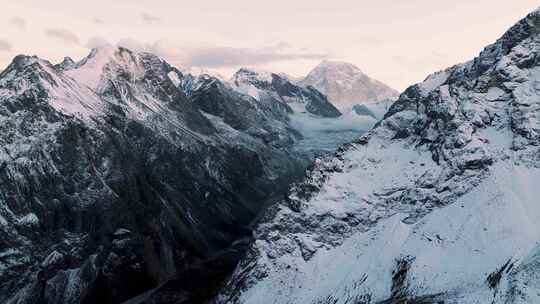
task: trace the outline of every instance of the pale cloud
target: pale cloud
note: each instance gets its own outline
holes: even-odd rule
[[[9,21],[9,23],[16,27],[20,29],[24,29],[26,26],[26,22],[23,18],[19,17],[12,17]]]
[[[361,45],[372,47],[380,47],[384,45],[384,41],[376,37],[366,35],[362,35],[357,37],[357,42]]]
[[[276,62],[301,60],[320,60],[329,58],[330,54],[318,52],[313,52],[307,49],[296,49],[286,42],[280,42],[274,45],[260,48],[245,48],[214,45],[204,45],[182,44],[172,43],[165,40],[161,40],[151,43],[144,43],[132,38],[127,38],[117,41],[116,46],[125,48],[139,52],[147,52],[155,54],[161,57],[174,65],[184,67],[198,67],[218,69],[223,68],[235,68],[245,66],[259,66],[269,64]],[[97,37],[92,37],[84,46],[91,48],[114,45],[103,38]]]
[[[140,41],[152,42],[164,38],[177,44],[159,47],[160,55],[175,64],[200,64],[216,66],[243,65],[256,65],[261,62],[270,62],[259,66],[264,69],[280,71],[295,75],[305,75],[323,55],[329,54],[332,59],[351,62],[360,67],[365,73],[399,89],[425,78],[428,73],[474,58],[484,46],[495,41],[512,25],[538,6],[538,0],[462,0],[444,1],[422,0],[407,1],[387,0],[370,1],[346,0],[336,2],[321,0],[276,0],[274,5],[261,6],[247,0],[229,1],[204,1],[94,0],[83,9],[74,0],[31,0],[5,1],[1,4],[5,28],[0,37],[9,41],[13,48],[12,53],[29,53],[53,60],[61,60],[64,56],[83,57],[87,51],[82,47],[88,37],[97,36],[105,37],[114,44],[124,37],[133,37]],[[44,31],[50,28],[67,29],[76,34],[81,44],[64,44],[57,38],[44,39]],[[26,23],[24,31],[9,20],[13,17],[22,17]],[[279,41],[291,42],[294,46],[288,45]],[[184,42],[198,43],[193,46]],[[221,50],[224,54],[214,54]]]
[[[156,23],[160,21],[160,18],[151,14],[147,13],[142,13],[141,18],[142,16],[143,21],[149,24],[151,24]]]
[[[112,45],[110,42],[103,38],[99,37],[93,37],[89,39],[85,45],[85,47],[92,49],[93,48],[97,48],[106,46],[110,46]]]
[[[80,44],[80,42],[78,36],[74,33],[69,30],[65,29],[60,29],[50,28],[52,29],[47,29],[45,33],[49,37],[57,39],[68,45],[76,45]]]
[[[290,61],[303,59],[316,60],[321,60],[327,58],[327,54],[310,53],[300,52],[278,52],[270,50],[249,48],[221,47],[217,46],[215,47],[196,48],[190,50],[187,55],[187,62],[192,65],[197,66],[204,66],[214,68],[233,66],[256,65],[266,64],[278,61]]]
[[[5,40],[0,40],[0,52],[10,52],[12,49],[12,44]]]
[[[330,55],[323,53],[311,52],[307,50],[295,50],[288,44],[282,42],[276,45],[259,48],[245,48],[225,46],[215,46],[211,45],[201,46],[177,46],[168,44],[167,42],[160,41],[150,45],[149,50],[165,58],[175,64],[183,66],[191,66],[211,68],[223,68],[243,66],[258,66],[280,61],[311,60],[320,60],[328,58]]]

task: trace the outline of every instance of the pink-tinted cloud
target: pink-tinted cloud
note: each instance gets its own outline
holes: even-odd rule
[[[12,50],[12,44],[5,40],[0,40],[0,52],[5,51],[3,52],[8,52]]]
[[[76,45],[80,44],[80,42],[78,36],[74,33],[69,30],[65,29],[50,28],[52,29],[47,29],[45,33],[49,37],[59,40],[66,44],[71,45]]]
[[[158,17],[148,13],[143,13],[141,16],[144,22],[148,23],[149,24],[158,23],[161,19]]]
[[[25,19],[24,19],[20,17],[12,17],[9,21],[9,23],[16,27],[20,29],[24,29],[26,27],[26,23]]]
[[[267,64],[278,61],[311,60],[321,60],[329,57],[329,55],[324,53],[312,52],[308,50],[296,50],[287,43],[283,42],[271,46],[260,48],[247,48],[224,46],[204,45],[206,46],[191,46],[171,44],[165,41],[160,41],[150,44],[145,44],[133,39],[123,39],[117,44],[129,49],[154,53],[179,66],[193,66],[211,68],[221,68],[241,66],[254,66]]]

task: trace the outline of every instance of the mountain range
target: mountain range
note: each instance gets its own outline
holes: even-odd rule
[[[12,304],[67,303],[212,303],[243,304],[260,303],[353,304],[398,303],[540,303],[540,212],[538,182],[540,175],[540,8],[526,16],[474,59],[433,74],[400,93],[369,77],[352,64],[325,61],[300,80],[277,73],[242,67],[230,80],[210,72],[176,68],[154,54],[117,47],[98,47],[78,62],[68,57],[57,65],[36,56],[18,55],[0,75],[0,302]]]
[[[114,47],[102,47],[93,50],[79,62],[67,57],[57,65],[35,56],[18,55],[0,76],[0,303],[119,303],[159,286],[173,285],[177,292],[174,298],[195,302],[207,297],[233,268],[246,246],[252,224],[264,207],[276,197],[283,196],[291,182],[299,177],[321,148],[306,144],[305,131],[312,127],[293,123],[294,117],[304,117],[313,125],[341,119],[341,112],[317,89],[294,84],[284,76],[240,69],[230,81],[203,71],[192,73],[181,70],[152,54]],[[345,133],[338,127],[331,136],[316,137],[330,151],[358,135],[359,131]],[[181,279],[194,273],[198,275],[189,282]],[[302,149],[297,149],[298,142],[304,142]]]
[[[292,111],[282,100],[268,99],[260,102],[207,75],[197,76],[186,75],[150,53],[136,53],[124,48],[107,47],[94,50],[78,63],[68,58],[57,66],[37,57],[19,55],[0,75],[0,173],[0,303],[115,303],[120,302],[179,276],[225,249],[234,251],[234,242],[249,234],[249,225],[269,198],[279,194],[309,163],[308,157],[293,151],[293,145],[302,135],[290,127],[288,113]],[[319,103],[336,111],[325,99],[312,101],[310,96],[303,96],[302,102],[308,102],[316,112]],[[220,267],[212,267],[214,280],[229,265],[225,264]]]

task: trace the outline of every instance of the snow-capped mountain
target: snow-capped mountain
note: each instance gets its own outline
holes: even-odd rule
[[[187,75],[191,75],[195,77],[204,75],[208,75],[217,78],[222,82],[228,82],[228,78],[224,75],[220,73],[220,72],[213,69],[197,67],[189,67],[187,68],[179,68],[182,74]]]
[[[372,130],[331,157],[317,160],[302,182],[291,187],[288,198],[269,210],[255,231],[255,241],[216,302],[221,303],[334,303],[540,303],[540,202],[540,157],[540,8],[520,21],[493,44],[487,47],[474,60],[431,75],[423,82],[409,87]]]
[[[133,52],[124,48],[107,47],[94,50],[79,63],[68,59],[56,66],[38,57],[18,56],[0,75],[0,303],[119,303],[158,286],[174,285],[177,297],[194,301],[208,296],[217,281],[231,270],[243,244],[240,240],[250,233],[248,227],[269,198],[280,194],[307,165],[308,159],[292,148],[300,135],[290,127],[286,109],[262,104],[223,85],[218,80],[203,77],[188,89],[183,85],[188,76],[153,54]],[[188,281],[180,279],[191,274],[197,268],[197,275]]]
[[[342,111],[349,110],[355,105],[375,102],[391,98],[397,97],[399,93],[385,84],[366,75],[360,69],[354,65],[349,63],[336,61],[329,61],[325,60],[317,66],[303,79],[298,83],[304,86],[313,86],[328,97],[329,101]]]

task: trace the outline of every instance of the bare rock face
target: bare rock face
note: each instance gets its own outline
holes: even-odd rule
[[[368,133],[330,157],[319,159],[307,172],[304,180],[292,186],[287,198],[269,210],[255,232],[255,241],[216,301],[222,303],[538,303],[540,287],[539,271],[540,213],[538,180],[540,172],[540,10],[536,10],[519,22],[493,44],[487,47],[474,60],[431,75],[423,82],[409,87],[391,107],[382,120]]]
[[[312,86],[327,96],[330,102],[342,111],[352,108],[356,104],[361,104],[380,101],[385,99],[397,97],[399,93],[385,84],[366,75],[357,67],[351,64],[343,62],[325,60],[317,66],[303,79],[299,83],[304,86]]]
[[[166,293],[172,300],[198,301],[211,295],[217,284],[234,266],[245,246],[240,240],[250,237],[249,226],[270,197],[279,196],[307,165],[308,159],[290,150],[297,135],[288,125],[286,105],[264,104],[210,79],[199,79],[196,86],[186,88],[189,77],[152,54],[135,52],[122,48],[103,48],[94,50],[79,63],[68,59],[56,66],[38,57],[18,56],[0,75],[0,303],[119,303],[160,286],[174,286],[175,294]]]

